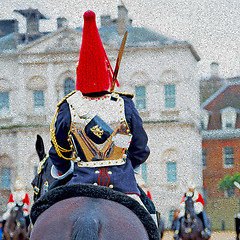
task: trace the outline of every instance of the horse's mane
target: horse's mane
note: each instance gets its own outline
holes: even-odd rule
[[[146,211],[144,207],[142,206],[135,200],[123,193],[110,189],[106,187],[84,184],[76,184],[74,185],[64,186],[60,186],[53,189],[47,192],[34,203],[31,210],[30,216],[33,224],[36,222],[38,216],[47,209],[54,204],[62,200],[74,197],[84,197],[99,198],[114,201],[123,205],[135,213],[143,224],[146,229],[151,240],[159,240],[159,233],[157,227],[150,214]]]

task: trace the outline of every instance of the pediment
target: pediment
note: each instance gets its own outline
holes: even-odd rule
[[[34,54],[47,53],[68,52],[76,52],[80,50],[80,48],[82,40],[82,32],[73,29],[65,28],[63,29],[62,29],[44,36],[31,43],[30,44],[26,45],[19,49],[19,53],[24,54]]]
[[[27,45],[23,45],[23,46],[19,48],[18,53],[25,54],[33,54],[50,53],[75,52],[79,52],[80,50],[81,45],[82,41],[82,32],[77,30],[66,27],[55,32],[50,33],[46,35]],[[113,47],[109,44],[103,42],[103,47],[104,45],[105,50],[110,49]]]

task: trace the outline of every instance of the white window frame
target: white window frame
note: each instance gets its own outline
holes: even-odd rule
[[[0,92],[1,96],[2,95],[6,94],[7,100],[7,102],[5,103],[4,104],[1,100],[0,105],[0,117],[2,117],[9,116],[10,114],[10,92]]]
[[[64,95],[66,96],[71,92],[75,90],[75,83],[73,79],[69,77],[64,80],[63,89]],[[68,83],[72,82],[71,83],[71,84]]]
[[[33,93],[33,111],[35,115],[44,115],[45,113],[45,98],[44,94],[45,95],[43,90],[34,90]],[[34,95],[37,93],[42,93],[42,97],[41,102],[35,101],[39,99],[35,98],[38,96]]]
[[[175,109],[176,107],[176,85],[174,84],[165,84],[164,87],[164,103],[165,109]],[[172,87],[174,88],[174,92],[172,94],[173,89],[166,89],[168,88],[172,88]]]
[[[221,112],[222,128],[222,129],[226,130],[227,129],[234,129],[235,127],[236,122],[237,114],[235,109],[231,107],[228,107],[224,109]]]
[[[223,164],[224,168],[233,168],[234,166],[234,150],[233,146],[225,146],[227,147],[223,147]],[[226,163],[226,159],[229,159],[232,158],[232,164],[228,164]],[[232,153],[230,154],[225,152],[227,149],[228,147],[229,149],[232,148]]]
[[[146,87],[144,86],[135,86],[135,103],[137,110],[141,111],[145,111],[147,109],[146,94]],[[138,95],[137,89],[141,89],[140,88],[144,89],[144,93],[143,97],[142,95]],[[145,105],[141,108],[139,108],[139,104],[138,101],[142,101],[144,102],[143,105]]]
[[[148,181],[147,166],[147,165],[148,164],[144,163],[142,164],[141,165],[141,171],[142,177],[144,180],[146,184]]]
[[[176,183],[177,181],[177,163],[172,161],[171,162],[167,162],[166,165],[167,173],[166,171],[167,175],[167,182],[170,183]],[[170,164],[175,165],[175,169],[170,169],[167,167],[171,165]],[[174,180],[171,179],[174,177]]]
[[[1,189],[7,189],[7,190],[11,188],[11,168],[2,168],[1,171]],[[6,183],[4,183],[5,179],[4,178],[6,178],[6,180],[7,180],[9,184],[7,186],[3,185]],[[6,170],[7,170],[7,173],[3,175],[3,171]]]

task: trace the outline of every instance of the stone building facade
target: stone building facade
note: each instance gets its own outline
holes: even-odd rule
[[[113,68],[124,31],[128,29],[128,37],[118,77],[121,86],[116,91],[135,93],[134,101],[144,122],[144,126],[149,137],[149,145],[151,152],[146,164],[142,166],[142,174],[147,183],[157,209],[162,215],[167,227],[171,224],[170,220],[174,209],[178,206],[190,176],[196,182],[198,190],[202,191],[202,172],[201,149],[200,117],[199,84],[197,77],[197,64],[200,59],[193,47],[187,42],[177,41],[145,28],[133,27],[132,20],[128,18],[128,12],[124,5],[118,6],[119,16],[117,20],[105,15],[101,19],[102,25],[99,30],[104,46]],[[5,209],[6,195],[10,192],[10,188],[2,185],[9,182],[13,184],[17,175],[21,176],[28,191],[33,192],[30,184],[39,161],[35,149],[36,134],[40,134],[44,139],[46,151],[50,146],[50,136],[49,131],[50,123],[55,112],[57,103],[75,86],[75,75],[76,65],[78,60],[82,34],[82,28],[72,29],[62,24],[56,31],[48,33],[39,33],[38,38],[31,41],[15,32],[0,38],[0,98],[5,99],[3,104],[0,104],[0,146],[1,192],[5,194],[1,201],[1,211]],[[17,45],[13,39],[18,39]]]

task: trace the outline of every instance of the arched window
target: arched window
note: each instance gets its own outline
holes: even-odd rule
[[[68,94],[74,90],[75,90],[75,84],[73,79],[69,78],[67,78],[64,82],[64,96],[68,95]]]

